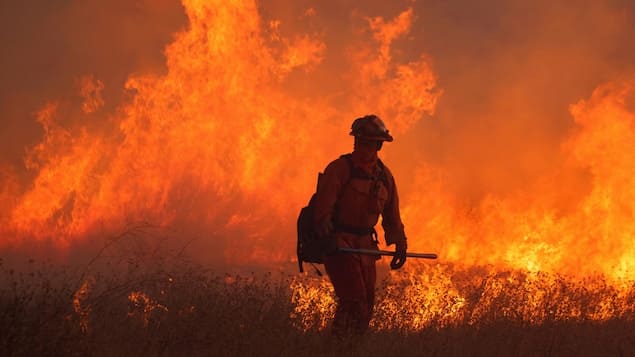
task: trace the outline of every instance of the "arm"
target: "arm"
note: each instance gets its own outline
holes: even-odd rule
[[[388,169],[386,167],[388,179],[388,186],[389,198],[382,213],[382,227],[384,228],[386,244],[391,245],[400,242],[406,242],[405,229],[400,216],[399,201],[398,192],[394,178]]]
[[[314,222],[318,228],[326,222],[332,222],[336,203],[344,184],[343,180],[346,173],[342,170],[348,170],[345,162],[343,166],[341,160],[335,160],[329,164],[321,175],[318,184],[315,200]]]
[[[395,180],[386,167],[386,173],[388,176],[388,184],[389,198],[384,208],[382,215],[382,223],[385,233],[385,237],[387,245],[395,244],[395,254],[390,264],[391,269],[399,269],[405,264],[407,253],[407,240],[404,229],[404,226],[401,220],[399,208],[399,199]]]

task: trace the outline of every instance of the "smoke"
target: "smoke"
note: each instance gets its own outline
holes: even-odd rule
[[[427,117],[417,123],[415,128],[398,136],[398,144],[386,146],[390,156],[411,158],[393,160],[393,166],[407,191],[411,180],[412,159],[442,167],[447,173],[447,180],[455,192],[476,201],[488,194],[507,195],[525,187],[562,167],[561,145],[576,127],[568,106],[589,95],[601,83],[628,78],[633,72],[635,53],[633,45],[635,7],[630,1],[618,0],[602,2],[586,1],[575,3],[540,1],[531,2],[491,0],[479,2],[439,1],[357,2],[274,1],[261,2],[262,15],[278,18],[287,32],[319,30],[329,45],[323,63],[317,68],[319,83],[288,80],[297,93],[325,94],[341,93],[347,79],[332,76],[333,68],[346,62],[341,58],[356,50],[350,42],[367,17],[393,18],[410,5],[413,9],[413,21],[408,34],[396,39],[390,47],[395,61],[413,61],[423,52],[428,55],[443,93],[433,117]],[[312,8],[317,16],[307,19],[302,15],[306,8]],[[584,179],[584,172],[560,174]]]
[[[623,1],[566,3],[562,2],[487,1],[460,5],[456,2],[420,2],[421,45],[433,58],[440,85],[445,93],[439,104],[435,120],[422,121],[421,132],[432,132],[433,137],[422,142],[426,159],[448,169],[450,178],[457,186],[458,192],[479,197],[486,193],[506,194],[525,187],[561,165],[560,146],[575,127],[568,105],[588,96],[595,87],[607,81],[618,80],[632,68],[635,51],[628,44],[634,36],[633,18],[635,11],[632,3]]]
[[[77,86],[82,77],[91,75],[103,82],[103,98],[105,106],[100,116],[90,119],[101,120],[121,103],[124,95],[123,84],[131,73],[143,72],[160,73],[165,71],[164,47],[173,39],[173,34],[186,25],[187,19],[179,2],[166,0],[152,1],[99,1],[95,0],[83,1],[64,0],[54,1],[29,0],[17,2],[6,1],[0,2],[0,39],[3,48],[0,58],[0,112],[2,129],[0,133],[0,161],[21,167],[27,149],[40,141],[43,133],[42,128],[36,120],[36,112],[49,101],[64,101],[70,106],[81,100]],[[70,120],[71,114],[64,119]]]

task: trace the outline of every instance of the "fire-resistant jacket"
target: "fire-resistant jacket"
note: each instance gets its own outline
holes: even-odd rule
[[[376,161],[366,164],[361,163],[354,153],[348,156],[344,155],[330,163],[326,168],[319,182],[315,200],[315,223],[320,224],[327,219],[332,219],[336,230],[372,229],[378,222],[379,215],[382,215],[382,226],[384,230],[386,243],[390,245],[401,240],[405,241],[404,226],[401,220],[399,206],[399,201],[396,184],[393,175],[386,166]],[[351,173],[351,161],[354,168]]]

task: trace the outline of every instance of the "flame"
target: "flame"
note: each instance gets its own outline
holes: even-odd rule
[[[138,291],[133,291],[128,295],[128,299],[131,304],[131,310],[128,314],[129,317],[140,315],[143,322],[144,327],[147,327],[153,314],[154,310],[167,312],[168,308],[164,305],[160,304],[146,294],[142,292]]]
[[[425,57],[411,63],[400,63],[390,58],[390,42],[408,32],[413,9],[407,9],[393,21],[383,22],[380,18],[368,19],[368,28],[376,40],[354,50],[364,56],[350,56],[348,65],[359,70],[346,74],[352,85],[350,93],[341,95],[349,104],[342,108],[322,98],[299,98],[287,88],[289,75],[302,75],[314,80],[313,70],[322,62],[327,44],[319,33],[296,34],[285,38],[280,32],[281,22],[261,20],[255,2],[236,3],[183,1],[190,22],[189,28],[175,35],[175,41],[166,48],[167,75],[133,75],[124,86],[132,97],[110,121],[112,128],[98,130],[88,125],[63,126],[58,102],[52,101],[40,110],[37,117],[45,132],[43,141],[29,151],[26,167],[36,173],[32,186],[16,198],[17,203],[9,210],[5,244],[25,239],[52,240],[62,248],[106,227],[120,227],[133,220],[149,221],[158,226],[191,226],[193,232],[232,237],[233,245],[224,249],[227,258],[263,262],[288,260],[287,253],[273,254],[268,241],[277,227],[289,227],[288,221],[310,193],[316,173],[331,157],[330,153],[315,149],[317,145],[332,147],[343,153],[346,149],[339,138],[349,125],[352,118],[372,107],[390,114],[390,122],[402,130],[426,113],[432,113],[439,93],[435,92],[435,77]],[[103,84],[96,76],[88,75],[79,80],[83,112],[89,115],[104,105],[102,96]],[[395,108],[385,93],[390,93],[401,104]],[[291,228],[286,228],[283,234],[292,235]],[[316,16],[314,9],[305,16]]]
[[[420,331],[429,327],[440,328],[459,326],[484,326],[491,323],[506,321],[524,325],[538,325],[546,322],[571,321],[607,321],[613,319],[635,319],[633,283],[612,284],[599,275],[578,280],[555,274],[541,272],[509,271],[503,272],[495,268],[464,268],[439,264],[434,266],[420,265],[403,272],[394,272],[382,283],[370,328],[379,331],[401,330],[406,331]],[[290,316],[296,327],[304,331],[326,329],[334,314],[335,302],[332,287],[322,279],[302,277],[292,283],[294,310]]]
[[[82,105],[81,106],[84,113],[88,114],[93,113],[100,109],[104,105],[104,101],[102,94],[104,87],[103,82],[97,79],[91,75],[81,77],[78,81],[79,93],[83,99]]]
[[[357,15],[361,25],[345,37],[349,44],[341,48],[318,29],[292,33],[282,20],[263,18],[255,1],[182,1],[189,23],[165,49],[167,72],[130,75],[124,86],[127,101],[116,109],[101,127],[87,122],[106,107],[103,80],[90,73],[77,80],[81,110],[65,111],[60,100],[53,99],[37,111],[36,118],[44,130],[43,140],[29,150],[24,165],[34,180],[25,185],[13,167],[0,166],[1,247],[51,240],[61,252],[103,231],[118,232],[131,221],[147,221],[161,227],[176,227],[186,232],[182,236],[200,235],[218,254],[216,261],[266,265],[293,262],[293,227],[298,208],[304,206],[314,187],[316,173],[338,155],[351,150],[345,135],[353,118],[373,112],[381,116],[397,135],[410,133],[425,116],[432,116],[444,91],[438,87],[431,57],[423,52],[407,59],[396,51],[398,40],[409,37],[416,14],[410,6],[392,18]],[[404,273],[392,273],[377,314],[391,317],[389,322],[373,321],[375,329],[398,327],[417,330],[432,324],[473,323],[501,316],[539,324],[547,319],[604,319],[628,314],[635,269],[635,120],[632,81],[624,80],[599,86],[588,98],[571,105],[569,111],[576,128],[561,144],[563,166],[515,193],[503,196],[492,193],[477,202],[467,202],[448,185],[449,172],[428,162],[411,162],[415,157],[396,157],[389,147],[382,151],[387,163],[411,167],[415,183],[399,193],[411,251],[436,251],[444,265],[421,265],[410,261]],[[332,314],[334,300],[328,284],[299,281],[291,286],[299,328],[324,327]],[[145,310],[167,309],[141,293],[133,292],[128,299]],[[90,310],[80,302],[90,287],[85,282],[72,299],[79,316]],[[323,14],[311,7],[301,15],[306,22]],[[341,52],[338,66],[329,62],[329,51]],[[337,92],[329,84],[332,77],[338,81]],[[473,266],[485,266],[485,272],[474,273]],[[471,277],[461,282],[456,276]]]
[[[79,323],[82,333],[87,333],[89,326],[89,319],[92,308],[90,303],[87,302],[90,293],[95,283],[95,279],[91,277],[84,280],[82,284],[77,291],[73,294],[72,304],[75,312],[79,318]]]
[[[293,293],[291,299],[294,306],[294,310],[290,315],[297,328],[306,331],[312,328],[324,329],[334,316],[335,312],[335,306],[334,291],[332,285],[323,279],[316,282],[310,283],[295,280],[291,282],[290,287]]]
[[[595,90],[590,99],[581,101],[571,106],[570,112],[578,126],[577,131],[561,146],[569,167],[588,170],[591,175],[590,186],[585,193],[579,195],[575,209],[564,211],[553,203],[566,182],[558,182],[558,176],[546,177],[539,186],[510,197],[502,198],[491,195],[475,207],[462,208],[459,198],[451,195],[443,185],[443,174],[429,168],[420,169],[417,183],[426,190],[411,195],[404,211],[405,220],[410,223],[410,236],[426,238],[411,241],[413,248],[421,250],[436,245],[442,260],[459,261],[467,265],[492,264],[504,269],[519,269],[534,272],[555,272],[581,277],[599,273],[613,280],[635,279],[633,247],[634,226],[633,221],[635,185],[632,174],[635,170],[634,157],[635,115],[625,104],[628,96],[632,94],[631,84],[606,84]],[[422,227],[413,222],[424,222]]]
[[[578,127],[561,147],[569,169],[585,169],[590,173],[589,187],[566,188],[580,191],[574,209],[563,209],[557,205],[562,184],[559,172],[546,177],[528,191],[503,198],[489,195],[476,206],[467,206],[445,186],[445,172],[429,166],[419,168],[415,185],[423,190],[409,194],[403,211],[412,249],[437,251],[443,264],[428,265],[410,262],[406,273],[392,273],[382,288],[372,326],[375,330],[400,329],[417,331],[430,326],[477,325],[502,319],[531,324],[539,324],[549,321],[605,321],[616,318],[633,319],[634,239],[633,222],[635,190],[635,113],[632,109],[633,87],[630,82],[602,84],[589,98],[570,106],[570,112]],[[322,282],[300,281],[294,286],[296,309],[293,315],[302,329],[324,329],[334,308],[333,292],[325,288]],[[484,266],[484,272],[473,271],[473,266]]]

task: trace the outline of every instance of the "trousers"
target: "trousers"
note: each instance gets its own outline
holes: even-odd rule
[[[337,299],[335,315],[332,326],[332,332],[337,335],[350,334],[363,334],[368,328],[373,312],[375,300],[376,264],[378,257],[365,255],[341,253],[327,255],[324,259],[325,269],[334,288]],[[370,234],[362,236],[337,232],[335,237],[338,248],[343,247],[363,249],[378,249]]]

